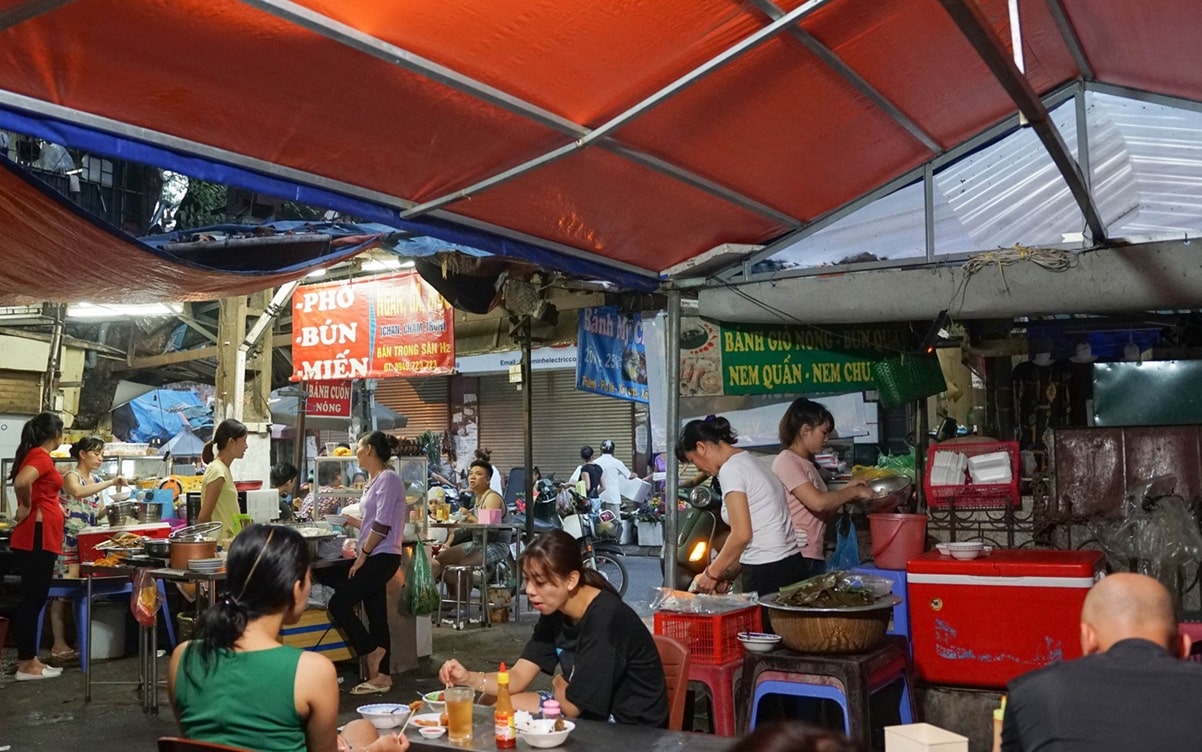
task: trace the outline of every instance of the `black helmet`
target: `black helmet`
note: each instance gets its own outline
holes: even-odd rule
[[[615,451],[615,445],[613,441],[609,439],[604,439],[600,444],[600,449],[602,453],[611,454]]]

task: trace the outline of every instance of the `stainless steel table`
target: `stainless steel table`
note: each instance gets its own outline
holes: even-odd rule
[[[449,521],[429,522],[429,526],[452,530],[467,530],[471,532],[474,540],[479,532],[482,560],[485,560],[489,531],[511,531],[520,533],[521,527],[513,523],[468,523]],[[485,626],[491,627],[491,617],[488,606],[488,587],[486,566],[482,563],[480,567],[484,573],[480,589],[481,597],[482,621]],[[520,618],[520,590],[515,600],[515,619]],[[519,584],[521,580],[520,570],[516,574]],[[471,602],[465,598],[465,603]]]

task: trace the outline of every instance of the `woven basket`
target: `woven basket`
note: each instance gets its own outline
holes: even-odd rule
[[[893,599],[884,599],[878,608],[862,608],[850,611],[835,609],[819,609],[811,610],[795,607],[786,609],[761,600],[761,605],[770,609],[770,631],[780,635],[782,644],[790,650],[809,653],[850,653],[867,651],[876,646],[885,636],[894,603]]]
[[[925,356],[905,354],[900,356],[873,362],[871,366],[872,377],[876,384],[881,405],[888,408],[897,407],[909,402],[941,393],[947,389],[943,373],[937,355]]]

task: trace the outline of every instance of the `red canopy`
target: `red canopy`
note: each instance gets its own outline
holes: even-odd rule
[[[1148,0],[1140,3],[1079,0],[1020,0],[1025,77],[1013,70],[1006,0],[781,0],[629,0],[607,3],[434,0],[245,0],[0,0],[0,107],[48,116],[395,207],[403,217],[432,219],[486,231],[653,276],[723,243],[762,244],[789,235],[989,129],[1022,108],[1040,129],[1040,96],[1077,79],[1202,102],[1202,72],[1193,57],[1202,46],[1202,17],[1188,0]],[[1074,192],[1088,221],[1090,199],[1085,186]],[[1070,156],[1057,163],[1073,188]]]

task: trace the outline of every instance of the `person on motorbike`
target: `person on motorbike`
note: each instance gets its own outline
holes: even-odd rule
[[[736,564],[742,564],[741,585],[744,592],[757,591],[761,596],[779,591],[781,587],[806,578],[808,569],[798,546],[804,542],[804,531],[796,530],[789,512],[786,492],[776,477],[750,454],[733,446],[738,440],[728,420],[719,416],[687,422],[676,445],[677,458],[683,462],[691,462],[704,472],[716,476],[723,492],[722,517],[732,530],[715,560],[694,578],[690,589],[705,593],[724,592],[730,587],[728,571]]]
[[[509,556],[509,547],[512,534],[509,529],[491,534],[487,550],[481,551],[470,531],[457,532],[450,546],[441,550],[432,563],[432,571],[435,581],[441,578],[446,566],[492,566]],[[469,467],[468,486],[476,495],[477,501],[474,509],[498,509],[502,511],[502,523],[510,522],[510,512],[501,495],[489,487],[494,468],[484,460],[474,460]],[[459,600],[459,584],[455,578],[446,578],[448,600]],[[471,511],[464,511],[461,521],[471,523],[477,522],[477,518]]]
[[[823,547],[827,521],[845,504],[853,501],[872,498],[873,492],[863,480],[853,481],[837,491],[829,491],[813,460],[815,455],[822,451],[828,437],[834,430],[834,417],[822,404],[799,397],[791,403],[779,422],[779,438],[783,449],[772,462],[772,470],[788,492],[790,512],[797,529],[805,531],[808,542],[802,546],[802,552],[813,575],[822,573],[826,566]]]
[[[520,658],[509,668],[509,686],[514,709],[538,712],[542,699],[557,699],[565,717],[661,727],[669,720],[665,672],[652,636],[633,609],[622,600],[611,583],[601,573],[584,565],[576,539],[560,529],[542,534],[524,550],[519,559],[529,604],[540,616]],[[496,674],[469,670],[454,658],[441,665],[438,678],[445,684],[467,685],[489,696],[497,693]],[[528,689],[540,672],[552,675],[552,692],[536,692]]]

